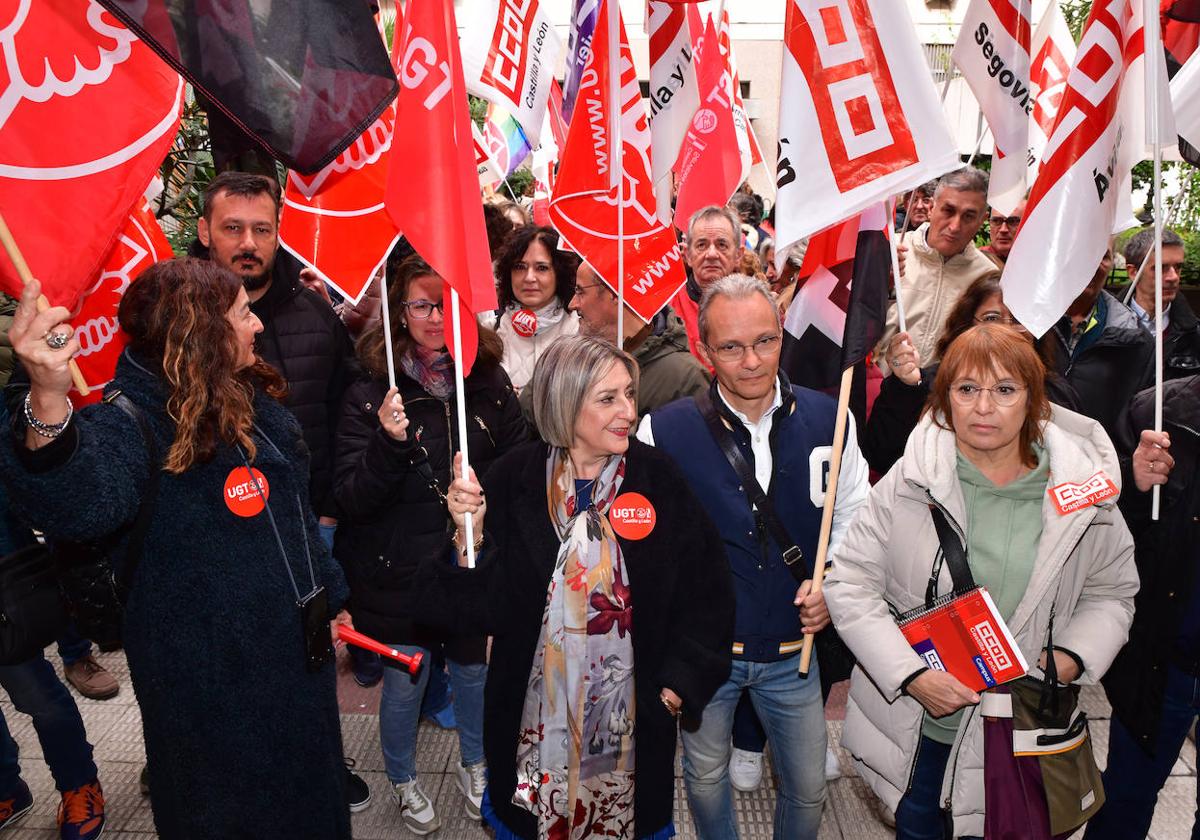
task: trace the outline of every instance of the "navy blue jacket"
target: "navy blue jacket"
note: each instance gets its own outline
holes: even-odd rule
[[[780,645],[802,639],[798,609],[793,603],[798,583],[782,558],[782,551],[767,531],[756,524],[755,515],[736,473],[713,438],[694,400],[690,398],[674,402],[650,414],[655,446],[672,456],[722,535],[734,578],[736,596],[735,657],[753,661],[776,661],[797,653],[798,648],[780,652]],[[770,435],[773,465],[770,487],[764,488],[782,522],[803,553],[808,578],[816,554],[822,508],[813,504],[810,483],[810,462],[826,470],[835,422],[836,402],[823,394],[791,384],[780,374],[782,406],[773,413]],[[755,462],[746,426],[730,412],[717,393],[715,380],[709,395],[733,431],[734,438],[751,466]],[[823,474],[816,485],[824,491]]]

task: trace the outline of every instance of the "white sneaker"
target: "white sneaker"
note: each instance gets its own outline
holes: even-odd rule
[[[403,824],[414,834],[425,835],[439,829],[441,825],[440,819],[434,809],[433,803],[419,786],[417,780],[413,779],[407,782],[393,784],[392,796],[401,811]]]
[[[455,774],[458,788],[465,798],[464,810],[469,818],[476,820],[481,819],[481,802],[486,785],[486,763],[481,761],[468,766],[457,765]]]
[[[729,777],[734,788],[739,791],[748,792],[756,790],[761,784],[763,773],[763,753],[742,750],[735,747],[732,752],[728,768]]]
[[[840,763],[837,756],[832,748],[827,747],[825,758],[825,780],[832,781],[841,777],[841,772]]]

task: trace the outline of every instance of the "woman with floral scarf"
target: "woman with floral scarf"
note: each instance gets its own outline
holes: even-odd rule
[[[730,572],[719,535],[669,458],[635,440],[637,368],[633,358],[597,338],[567,337],[548,348],[538,363],[531,384],[537,426],[547,440],[520,447],[495,461],[483,483],[457,478],[446,492],[454,529],[451,555],[427,564],[421,573],[420,613],[424,619],[494,635],[485,699],[485,749],[490,770],[482,811],[499,839],[580,840],[593,837],[668,838],[674,834],[672,815],[677,717],[696,717],[729,672],[734,603]],[[475,568],[467,568],[465,517],[470,514],[479,540]]]

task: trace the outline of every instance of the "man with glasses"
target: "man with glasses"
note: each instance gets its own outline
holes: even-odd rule
[[[1186,296],[1180,295],[1181,274],[1186,261],[1184,242],[1174,230],[1162,229],[1162,301],[1164,378],[1168,380],[1200,374],[1200,326]],[[1134,235],[1125,246],[1124,254],[1131,281],[1136,278],[1143,261],[1147,263],[1135,287],[1130,307],[1141,325],[1153,335],[1156,329],[1155,300],[1154,230],[1148,227]],[[1154,373],[1150,369],[1145,386],[1153,384]]]
[[[721,533],[733,572],[737,603],[732,674],[705,709],[699,722],[683,722],[684,772],[691,813],[701,840],[730,840],[737,837],[728,769],[734,709],[746,689],[767,733],[778,778],[774,835],[777,840],[806,840],[817,837],[825,795],[826,732],[819,670],[815,656],[807,680],[797,676],[804,635],[820,632],[830,623],[822,594],[811,589],[837,405],[826,395],[791,385],[778,368],[783,328],[769,289],[760,280],[733,274],[709,284],[701,301],[698,320],[701,350],[715,371],[715,382],[702,398],[680,400],[652,413],[639,425],[638,438],[669,453]],[[868,468],[858,449],[853,419],[849,418],[830,542],[837,545],[868,491]]]
[[[981,249],[984,253],[991,254],[1002,263],[1006,262],[1023,219],[1027,201],[1021,200],[1011,214],[1007,216],[992,208],[989,219],[990,244]]]
[[[640,368],[638,399],[639,415],[644,415],[675,400],[705,392],[709,385],[708,374],[688,350],[688,342],[683,323],[667,306],[647,325],[625,304],[623,348],[634,357]],[[586,263],[581,263],[576,275],[575,293],[569,308],[579,314],[581,333],[617,344],[617,297]]]

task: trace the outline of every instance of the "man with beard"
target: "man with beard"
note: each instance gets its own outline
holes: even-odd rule
[[[204,191],[202,216],[197,223],[198,242],[191,248],[195,256],[205,257],[231,270],[244,284],[253,312],[264,325],[256,340],[256,352],[286,379],[289,392],[283,401],[299,422],[310,456],[310,501],[319,523],[322,538],[331,549],[337,521],[332,489],[332,445],[344,390],[357,373],[353,347],[347,331],[327,301],[300,281],[300,264],[289,254],[279,251],[278,229],[281,210],[281,189],[273,178],[241,172],[226,172],[217,176]],[[370,803],[369,786],[347,769],[347,792],[351,811],[361,810]]]
[[[1006,262],[1008,256],[1011,250],[1025,213],[1027,202],[1023,198],[1014,209],[1011,215],[1006,216],[994,208],[990,211],[989,220],[989,226],[990,244],[980,249],[984,253],[992,255],[1002,263]]]

